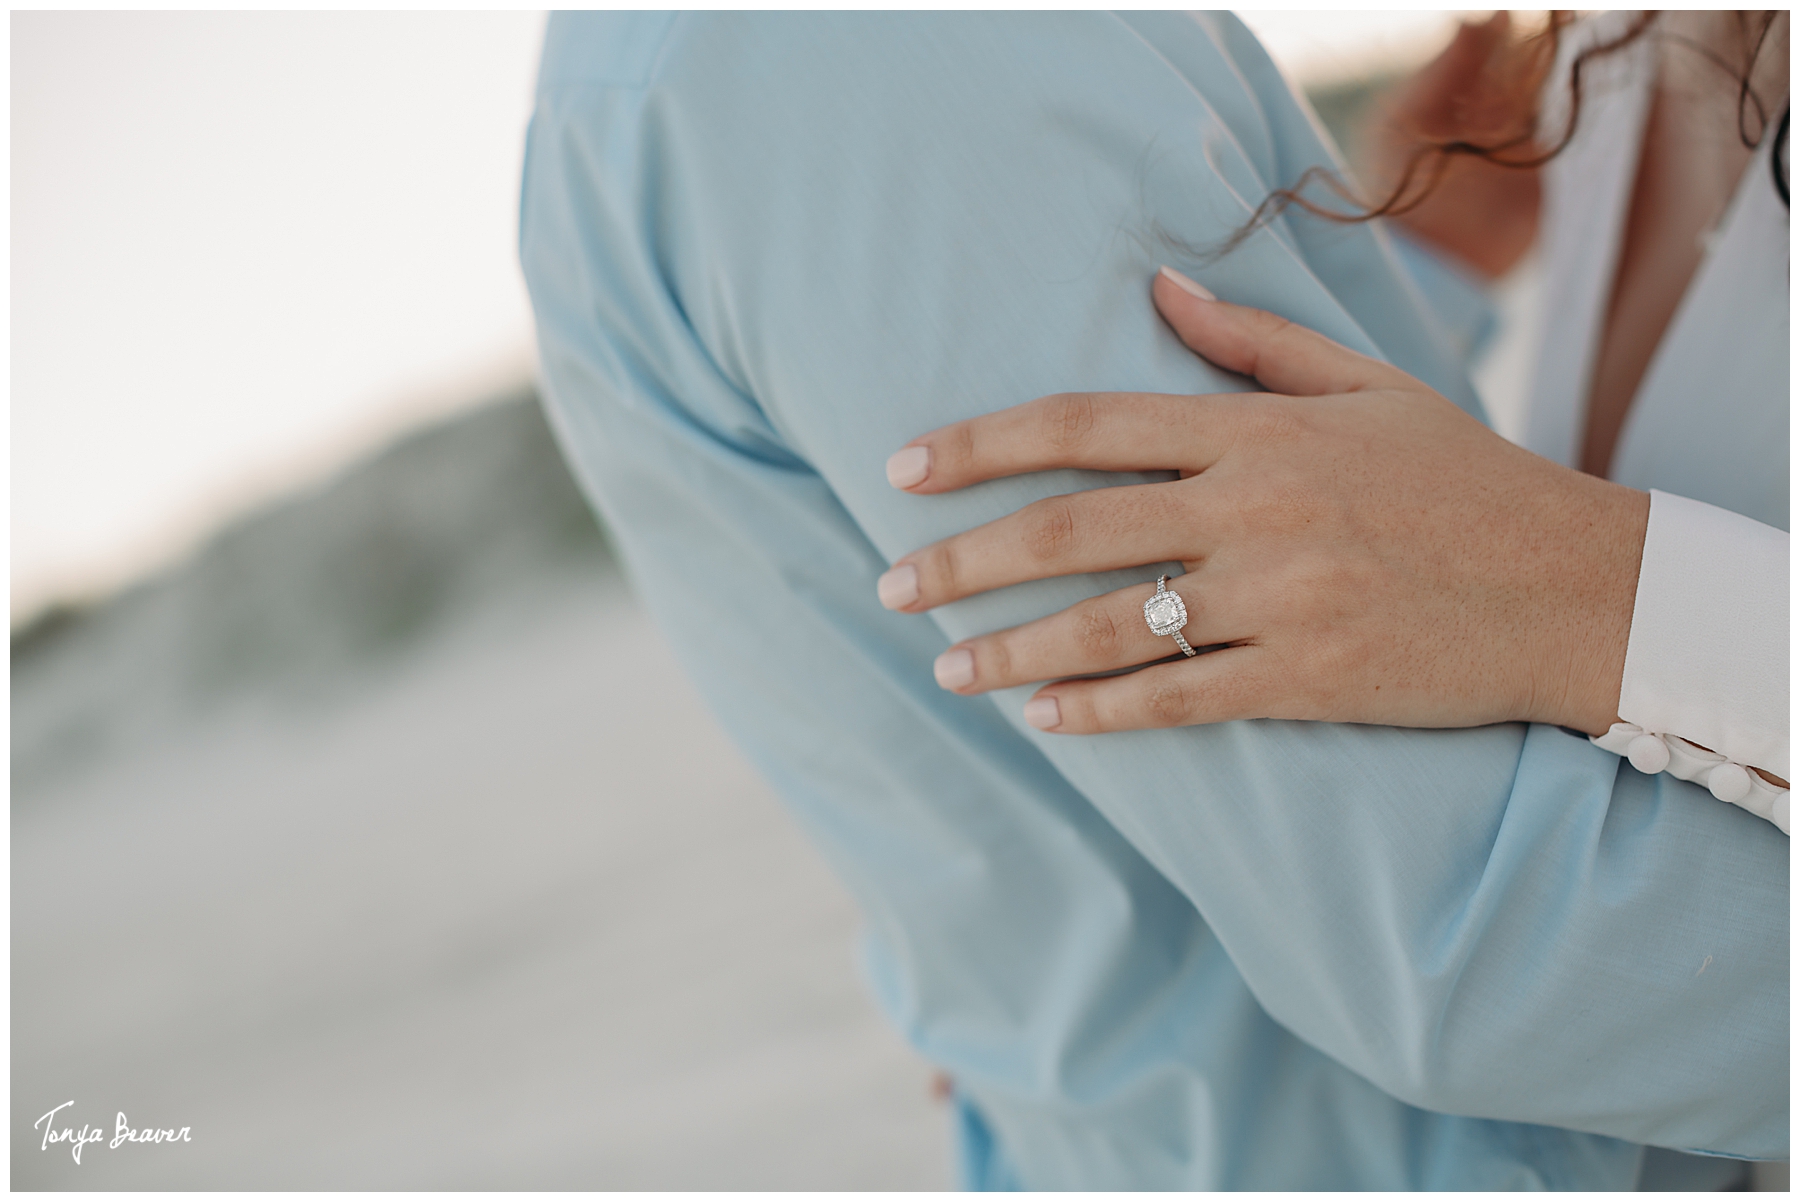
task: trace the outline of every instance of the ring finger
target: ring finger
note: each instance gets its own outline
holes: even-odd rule
[[[1172,637],[1153,634],[1145,618],[1144,604],[1154,593],[1154,584],[1141,584],[1086,600],[1055,614],[1024,625],[962,641],[938,657],[933,670],[940,687],[968,696],[1013,686],[1132,667],[1180,652]],[[1180,632],[1193,648],[1236,641],[1251,634],[1219,608],[1216,586],[1205,583],[1198,572],[1171,579],[1165,587],[1182,598],[1189,619]]]

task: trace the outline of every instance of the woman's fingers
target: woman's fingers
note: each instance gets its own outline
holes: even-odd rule
[[[1091,680],[1065,681],[1047,686],[1025,704],[1025,720],[1042,730],[1063,734],[1090,734],[1135,729],[1162,728],[1270,716],[1280,683],[1267,650],[1258,645],[1227,647],[1188,659],[1155,665],[1131,674]]]
[[[908,554],[878,580],[878,596],[887,609],[919,613],[958,599],[1029,580],[1168,562],[1202,560],[1210,543],[1197,527],[1192,480],[1185,485],[1162,483],[1094,490],[1043,499],[1014,513]]]
[[[1073,393],[1052,395],[933,431],[891,456],[886,469],[891,485],[920,495],[956,490],[986,480],[1056,468],[1116,471],[1175,470],[1189,475],[1206,469],[1221,453],[1240,398],[1132,393]]]
[[[967,696],[1029,683],[1131,667],[1179,653],[1173,638],[1153,634],[1144,616],[1143,604],[1155,594],[1154,583],[1148,582],[1089,599],[1056,614],[1014,628],[962,641],[941,655],[933,668],[939,686]],[[1212,605],[1193,573],[1168,581],[1167,588],[1182,598],[1189,618],[1181,633],[1193,647],[1228,642],[1245,635]]]
[[[1316,332],[1265,311],[1225,303],[1194,292],[1201,286],[1165,266],[1154,280],[1153,295],[1158,309],[1187,347],[1221,368],[1254,378],[1271,392],[1294,396],[1320,396],[1395,385],[1409,379],[1392,367],[1350,350]]]
[[[1238,394],[1187,396],[1140,393],[1071,393],[1053,395],[935,430],[891,455],[886,470],[891,485],[920,495],[952,491],[986,480],[1056,468],[1120,471],[1174,470],[1188,476],[1206,470],[1226,452],[1243,422],[1277,398]],[[1318,396],[1400,384],[1408,379],[1395,368],[1349,350],[1315,332],[1264,311],[1220,303],[1192,281],[1165,266],[1152,288],[1159,310],[1188,347],[1226,370],[1252,376],[1273,392],[1295,396]]]

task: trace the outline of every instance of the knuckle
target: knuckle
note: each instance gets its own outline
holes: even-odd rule
[[[1183,724],[1192,710],[1193,699],[1187,686],[1175,679],[1160,679],[1151,685],[1143,698],[1143,706],[1146,715],[1154,725],[1171,726]]]
[[[1013,658],[1012,649],[1005,637],[994,637],[987,639],[979,640],[971,645],[975,660],[978,678],[991,684],[999,684],[1014,681]]]
[[[1287,318],[1268,310],[1254,309],[1258,335],[1267,338],[1281,337],[1293,323]]]
[[[935,546],[917,561],[920,572],[920,589],[922,597],[939,596],[959,596],[959,556],[955,539]]]
[[[1035,504],[1024,529],[1025,550],[1035,560],[1041,562],[1055,562],[1065,557],[1074,547],[1077,537],[1077,522],[1073,505],[1066,498],[1053,498]]]
[[[1056,696],[1059,704],[1061,721],[1060,728],[1068,732],[1099,733],[1108,729],[1103,720],[1103,715],[1095,705],[1088,689],[1079,687],[1065,687],[1058,690]]]
[[[934,453],[943,453],[948,465],[960,471],[970,469],[975,465],[977,452],[974,422],[963,422],[955,425],[945,432],[940,444],[934,447]]]
[[[1246,518],[1251,528],[1266,533],[1289,533],[1305,528],[1317,518],[1321,509],[1321,499],[1314,483],[1303,475],[1289,472],[1267,474],[1246,499]]]
[[[1280,480],[1273,483],[1263,502],[1266,517],[1272,525],[1282,529],[1293,529],[1309,524],[1316,507],[1316,498],[1312,489],[1305,482],[1294,480]]]
[[[1248,431],[1257,442],[1265,444],[1281,444],[1297,441],[1308,432],[1308,422],[1291,406],[1277,401],[1258,405],[1247,423]]]
[[[1084,606],[1076,616],[1074,637],[1086,661],[1110,664],[1117,660],[1122,649],[1123,634],[1115,617],[1102,604],[1092,603]]]
[[[1278,315],[1264,310],[1257,310],[1250,329],[1250,337],[1253,363],[1251,373],[1256,374],[1261,370],[1264,355],[1280,352],[1276,349],[1291,336],[1289,320]]]
[[[1052,449],[1060,453],[1072,453],[1085,447],[1091,439],[1098,420],[1098,400],[1092,393],[1059,394],[1054,400],[1048,417],[1046,435]]]

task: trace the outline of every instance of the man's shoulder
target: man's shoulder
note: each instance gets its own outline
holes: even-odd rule
[[[538,94],[591,86],[642,87],[651,81],[670,35],[684,14],[676,12],[609,11],[552,12],[547,23],[537,85]]]

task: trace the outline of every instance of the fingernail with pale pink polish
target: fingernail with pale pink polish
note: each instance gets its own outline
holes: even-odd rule
[[[886,465],[887,478],[891,486],[901,489],[910,488],[924,481],[930,470],[930,451],[928,447],[919,446],[905,448],[890,457]]]
[[[1160,273],[1181,289],[1193,296],[1206,301],[1217,301],[1217,297],[1201,285],[1171,267],[1165,265],[1160,268]]]
[[[1051,730],[1059,726],[1061,721],[1060,708],[1057,699],[1051,696],[1041,696],[1032,699],[1024,705],[1023,715],[1028,723],[1041,730]]]
[[[919,595],[918,573],[914,565],[906,564],[894,568],[883,574],[878,580],[878,597],[883,606],[890,609],[898,609],[917,600]]]
[[[973,653],[965,648],[953,648],[939,656],[934,663],[934,675],[939,686],[945,689],[956,689],[972,683],[975,675]]]

